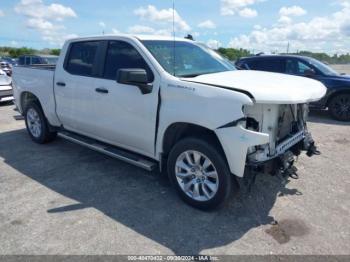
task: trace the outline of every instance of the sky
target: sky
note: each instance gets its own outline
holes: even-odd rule
[[[0,46],[43,48],[60,48],[65,40],[73,37],[120,33],[170,35],[173,31],[173,16],[174,14],[175,34],[180,37],[190,34],[197,40],[205,43],[213,48],[224,47],[245,48],[254,53],[263,52],[286,52],[289,44],[289,52],[305,50],[340,54],[350,52],[350,0],[179,0],[175,0],[175,9],[173,13],[173,0],[40,0],[0,0]]]

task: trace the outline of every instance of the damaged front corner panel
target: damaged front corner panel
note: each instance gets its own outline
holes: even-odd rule
[[[246,163],[247,152],[249,147],[266,144],[269,143],[269,135],[264,133],[260,133],[245,129],[240,125],[236,126],[227,128],[220,128],[215,130],[216,133],[225,152],[230,169],[233,174],[239,177],[243,177]]]

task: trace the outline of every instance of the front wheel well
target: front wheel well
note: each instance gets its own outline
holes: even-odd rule
[[[174,123],[168,127],[164,134],[163,143],[163,157],[167,157],[169,153],[175,144],[179,141],[187,137],[193,137],[202,139],[208,142],[212,143],[216,146],[223,152],[221,144],[215,132],[209,129],[202,126],[197,125],[188,123]]]

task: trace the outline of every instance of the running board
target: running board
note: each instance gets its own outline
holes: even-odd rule
[[[156,163],[138,154],[132,153],[123,149],[113,146],[107,144],[93,139],[70,132],[66,131],[61,131],[57,135],[69,141],[86,147],[93,150],[104,154],[117,159],[139,167],[149,171],[151,171],[155,169],[157,165]]]

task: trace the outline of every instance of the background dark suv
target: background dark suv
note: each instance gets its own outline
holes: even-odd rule
[[[22,66],[39,65],[54,65],[57,63],[58,57],[59,56],[47,55],[23,55],[19,57],[18,61],[18,65]]]
[[[321,100],[310,105],[322,109],[328,108],[331,115],[334,119],[342,121],[350,121],[350,76],[340,74],[327,65],[315,59],[301,56],[283,55],[259,55],[250,57],[242,58],[236,62],[237,69],[248,70],[255,70],[272,72],[288,74],[312,78],[321,81],[327,88],[327,95]]]

